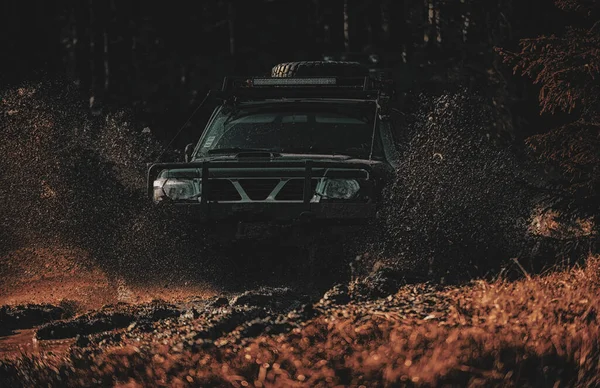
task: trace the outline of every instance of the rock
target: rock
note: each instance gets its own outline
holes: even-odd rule
[[[320,304],[325,304],[344,305],[349,303],[351,299],[348,291],[348,287],[343,284],[338,284],[326,292],[321,300]]]
[[[215,316],[203,330],[199,331],[194,338],[195,340],[200,339],[209,339],[214,340],[231,331],[245,322],[252,320],[258,317],[261,311],[258,309],[251,309],[247,310],[237,310]]]
[[[231,306],[245,306],[268,307],[275,307],[273,308],[281,307],[282,304],[288,304],[292,301],[298,301],[298,296],[295,292],[288,288],[261,288],[256,290],[247,291],[233,298],[230,303]]]
[[[224,307],[229,305],[229,300],[226,298],[222,296],[216,296],[209,299],[206,305],[209,308],[217,308]]]
[[[121,334],[112,332],[105,333],[101,333],[89,336],[90,343],[101,345],[114,345],[119,343],[123,340]]]
[[[297,310],[300,315],[301,319],[306,320],[310,319],[316,316],[318,313],[315,309],[313,304],[309,303],[303,305]]]
[[[268,320],[262,319],[256,319],[246,323],[240,333],[241,337],[248,338],[255,337],[263,333],[269,325]]]
[[[385,266],[381,266],[374,269],[366,278],[357,280],[351,286],[351,296],[358,299],[366,299],[383,298],[395,293],[403,283],[403,278],[400,272],[390,267]]]
[[[90,341],[89,336],[85,335],[77,335],[75,339],[74,346],[82,348],[86,347],[90,345]]]

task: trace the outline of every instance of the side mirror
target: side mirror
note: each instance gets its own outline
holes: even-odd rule
[[[194,149],[194,145],[195,144],[191,143],[187,145],[186,146],[184,152],[184,159],[186,163],[190,162],[192,158],[192,156]]]

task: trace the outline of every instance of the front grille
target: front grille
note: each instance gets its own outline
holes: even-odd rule
[[[210,201],[238,201],[242,199],[240,195],[231,181],[227,179],[210,179],[208,183],[208,192],[207,199]]]
[[[304,185],[304,179],[290,179],[284,186],[275,198],[276,200],[295,201],[303,201]],[[311,194],[311,199],[317,187],[318,179],[311,179]]]
[[[280,179],[256,178],[237,179],[238,183],[251,201],[266,201],[281,181]],[[235,201],[242,201],[242,196],[238,191],[233,182],[229,179],[210,179],[208,183],[207,192],[207,200],[212,202]],[[288,180],[274,198],[275,201],[303,201],[304,197],[304,184],[305,180],[302,178],[294,178]],[[311,181],[311,191],[309,197],[312,198],[316,189],[319,179],[313,178]]]
[[[250,199],[259,201],[268,199],[267,198],[275,188],[280,181],[279,179],[240,179],[239,183]]]

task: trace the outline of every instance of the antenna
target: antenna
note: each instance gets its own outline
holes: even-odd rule
[[[157,158],[154,163],[157,163],[167,150],[172,144],[182,131],[185,127],[191,120],[199,110],[202,106],[203,107],[206,102],[212,91],[210,89],[204,98],[185,122],[180,128],[170,141],[164,148],[161,153]]]
[[[380,107],[379,103],[377,103],[376,106],[375,116],[373,126],[371,144],[369,156],[369,160],[372,160],[373,153],[374,149],[376,130],[377,126],[379,117]]]

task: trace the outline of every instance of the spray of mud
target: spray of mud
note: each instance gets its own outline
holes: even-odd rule
[[[145,197],[145,163],[155,159],[161,149],[147,131],[135,130],[125,114],[90,117],[75,89],[61,84],[43,83],[5,91],[2,95],[0,111],[2,126],[0,193],[2,197],[0,227],[0,290],[4,300],[17,304],[30,298],[38,302],[54,301],[58,298],[80,299],[93,306],[112,301],[133,301],[213,293],[231,276],[237,264],[222,255],[216,258],[192,227],[154,209]],[[402,157],[396,180],[387,190],[383,232],[376,234],[375,243],[362,246],[374,258],[393,262],[405,272],[412,269],[428,277],[435,273],[447,275],[475,275],[520,254],[526,244],[526,226],[534,197],[516,183],[526,169],[510,147],[497,145],[489,138],[494,132],[494,115],[490,104],[466,93],[421,98],[407,125],[399,130],[398,144]],[[270,252],[254,253],[242,273],[251,267],[270,268],[289,253],[271,245]],[[41,295],[55,296],[53,300],[42,300]]]
[[[527,225],[535,195],[520,183],[529,169],[527,160],[506,141],[498,141],[494,118],[493,105],[481,98],[465,92],[434,96],[419,96],[416,110],[408,116],[407,125],[398,131],[398,145],[401,151],[401,161],[396,180],[389,188],[387,195],[384,228],[385,241],[377,245],[382,255],[406,270],[411,269],[425,279],[435,274],[442,277],[467,279],[499,268],[511,258],[523,255],[528,245]]]
[[[211,293],[210,286],[202,282],[211,268],[199,260],[198,248],[181,239],[183,227],[178,222],[170,222],[154,211],[145,198],[145,163],[155,159],[161,148],[147,132],[134,130],[125,114],[110,115],[100,118],[90,116],[75,89],[64,84],[47,82],[4,91],[1,96],[0,113],[0,156],[0,215],[0,299],[17,303],[26,300],[52,302],[68,296],[90,306],[118,300],[133,301],[155,297],[168,298],[171,294],[175,297],[188,293]]]

